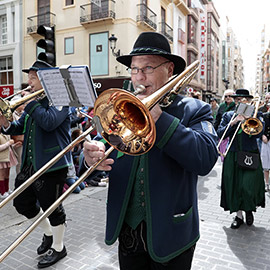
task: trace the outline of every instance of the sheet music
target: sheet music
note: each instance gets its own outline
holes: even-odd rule
[[[58,67],[57,68],[41,69],[37,72],[42,85],[45,91],[48,98],[54,106],[70,106],[71,99],[68,93],[66,85]],[[68,72],[70,76],[70,82],[72,82],[76,94],[80,103],[84,106],[94,107],[95,99],[96,101],[97,96],[91,76],[89,70],[87,66],[72,66],[68,68]]]

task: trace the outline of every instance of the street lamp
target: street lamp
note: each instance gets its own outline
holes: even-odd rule
[[[229,83],[230,83],[229,80],[228,80],[224,78],[223,78],[222,82],[223,80],[225,87],[225,89],[228,89]]]
[[[120,48],[116,53],[115,51],[117,38],[113,35],[115,34],[112,34],[110,38],[108,39],[110,44],[110,47],[112,51],[112,54],[116,57],[120,56]]]

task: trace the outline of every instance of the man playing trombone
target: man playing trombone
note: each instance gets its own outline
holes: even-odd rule
[[[181,96],[174,94],[171,105],[162,109],[158,103],[150,111],[154,121],[157,135],[155,143],[149,152],[135,157],[119,154],[115,151],[109,158],[102,161],[98,169],[110,171],[107,211],[106,243],[112,245],[118,238],[119,244],[118,254],[119,256],[120,270],[173,269],[189,270],[191,266],[196,243],[199,238],[199,222],[197,200],[197,183],[198,175],[206,175],[213,167],[217,159],[216,143],[217,137],[214,129],[211,123],[212,119],[210,106],[200,100]],[[134,89],[141,88],[138,98],[142,100],[148,98],[166,84],[172,75],[182,73],[185,68],[185,62],[180,56],[171,54],[169,42],[163,35],[155,32],[143,32],[138,38],[130,54],[118,57],[117,60],[129,68]],[[85,142],[84,148],[85,160],[88,165],[92,165],[98,159],[104,157],[105,144],[100,141]]]
[[[58,108],[49,105],[49,99],[44,95],[36,98],[31,98],[25,106],[23,115],[17,121],[9,122],[4,115],[0,115],[0,123],[3,133],[14,135],[24,135],[21,172],[17,176],[15,180],[15,189],[23,183],[32,175],[54,157],[71,142],[70,135],[70,126],[69,107]],[[71,163],[71,155],[69,151],[58,161],[54,165],[14,199],[14,205],[17,211],[31,220],[35,220],[56,201],[62,193],[67,174],[68,167]],[[42,221],[40,225],[44,232],[43,240],[37,251],[38,255],[46,254],[38,263],[38,268],[44,268],[54,264],[59,260],[67,255],[66,249],[63,242],[65,228],[66,214],[61,203],[54,212],[47,218]],[[22,70],[28,74],[28,83],[31,87],[31,93],[36,92],[43,88],[36,72],[41,68],[50,68],[51,66],[45,62],[38,60],[28,69]]]
[[[245,211],[246,217],[246,225],[251,226],[255,220],[253,214],[258,206],[265,207],[265,202],[264,181],[261,161],[257,143],[257,139],[263,134],[264,123],[262,117],[257,118],[259,99],[256,103],[254,112],[254,106],[250,106],[253,96],[249,94],[249,90],[239,88],[233,96],[235,100],[236,104],[238,104],[236,112],[231,111],[225,113],[219,126],[217,132],[220,138],[224,138],[229,137],[229,145],[224,160],[222,172],[221,197],[221,206],[225,211],[236,212],[236,215],[231,225],[231,229],[238,229],[244,222],[242,211]],[[250,114],[250,108],[254,114],[252,118]]]

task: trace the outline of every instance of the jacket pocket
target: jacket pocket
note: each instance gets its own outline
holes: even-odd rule
[[[174,214],[173,217],[173,222],[177,224],[184,221],[191,216],[191,215],[193,211],[193,206],[185,213]]]

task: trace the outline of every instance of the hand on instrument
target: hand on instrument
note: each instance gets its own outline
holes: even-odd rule
[[[240,122],[242,122],[246,120],[247,118],[243,115],[239,115],[241,114],[237,115],[233,121],[231,122],[231,126],[232,126],[239,123]]]
[[[88,166],[92,166],[94,164],[99,160],[103,158],[105,154],[105,146],[102,142],[93,140],[89,142],[87,141],[84,142],[84,147],[83,151],[86,163]],[[114,160],[110,158],[108,159],[103,160],[97,168],[98,170],[105,171],[109,171],[112,169],[110,165],[114,164]]]

